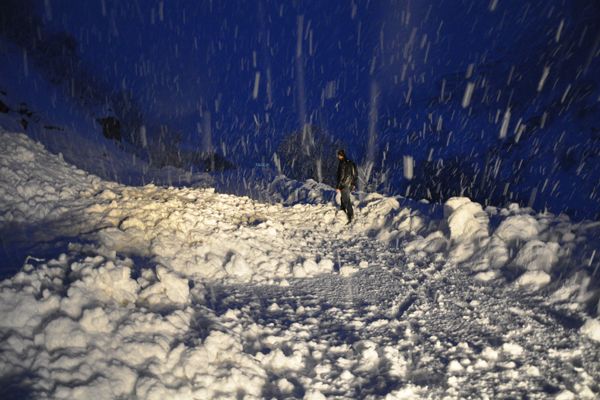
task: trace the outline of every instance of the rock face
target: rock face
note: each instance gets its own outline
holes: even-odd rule
[[[115,117],[109,116],[110,117],[99,118],[95,120],[101,125],[102,129],[103,136],[109,139],[113,139],[121,142],[122,135],[121,130],[121,124],[119,120]]]

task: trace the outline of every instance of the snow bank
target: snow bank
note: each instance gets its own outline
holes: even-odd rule
[[[498,209],[491,207],[484,211],[480,205],[465,198],[452,198],[444,206],[444,212],[449,238],[452,242],[449,251],[450,264],[457,263],[473,271],[475,279],[482,281],[504,281],[508,278],[509,282],[526,292],[534,292],[543,289],[550,293],[550,300],[554,305],[565,304],[571,309],[585,309],[591,301],[597,298],[599,292],[593,284],[598,268],[593,259],[600,244],[597,240],[600,233],[598,223],[586,221],[572,224],[567,217],[548,214],[534,215],[531,209],[521,208],[514,204],[506,209]],[[595,322],[588,321],[581,332],[595,339]],[[490,223],[491,219],[495,221],[495,230]],[[593,312],[597,314],[598,307],[594,305]]]
[[[293,397],[318,398],[335,393],[351,394],[354,389],[378,380],[383,371],[396,382],[410,382],[412,357],[406,350],[429,341],[434,349],[442,345],[433,335],[419,336],[397,318],[408,300],[389,301],[393,310],[346,322],[352,311],[324,307],[320,299],[300,302],[282,300],[291,292],[277,292],[282,301],[259,305],[263,314],[253,321],[245,298],[238,299],[241,305],[216,313],[214,287],[239,288],[267,292],[278,285],[285,291],[296,282],[313,284],[329,274],[335,296],[345,297],[338,287],[345,281],[350,292],[358,279],[368,279],[382,259],[389,264],[389,279],[401,270],[414,278],[403,289],[416,293],[428,277],[434,281],[453,268],[471,269],[475,279],[510,285],[523,293],[545,290],[549,304],[579,309],[598,299],[594,284],[595,251],[600,223],[573,224],[559,216],[535,215],[525,208],[485,209],[466,198],[454,198],[445,204],[443,220],[434,220],[433,206],[419,205],[398,197],[358,193],[354,199],[356,219],[349,227],[335,203],[335,190],[315,182],[299,183],[278,178],[272,187],[285,186],[281,198],[287,205],[258,203],[246,197],[220,194],[211,189],[145,187],[129,187],[106,182],[73,168],[22,135],[3,134],[1,144],[2,230],[13,224],[25,224],[43,232],[47,243],[67,235],[85,235],[85,240],[74,240],[64,254],[46,259],[28,259],[20,272],[0,284],[0,377],[14,377],[39,398],[232,398]],[[529,351],[508,336],[501,346],[484,348],[479,361],[457,356],[456,350],[441,369],[450,394],[456,392],[468,373],[493,367],[512,369]],[[428,312],[444,302],[434,293],[408,302],[423,307],[414,314],[419,326]],[[424,386],[409,384],[388,394],[387,398],[428,397]],[[357,332],[356,340],[333,344],[327,335],[314,335],[321,330]],[[598,319],[589,317],[578,332],[598,342]],[[357,336],[379,331],[385,332],[378,340]],[[475,302],[463,305],[466,313]],[[352,300],[346,307],[359,307]],[[395,342],[387,342],[390,331]]]
[[[34,142],[22,134],[11,134],[4,132],[0,132],[0,225],[12,222],[19,223],[26,223],[56,217],[67,211],[64,205],[70,201],[91,197],[99,186],[101,180],[82,171],[63,162],[61,155],[55,156],[48,153],[41,144]]]
[[[215,280],[231,282],[282,282],[291,277],[304,278],[333,272],[337,250],[333,249],[317,255],[303,251],[312,243],[330,239],[334,234],[355,235],[367,234],[387,243],[416,235],[427,227],[427,220],[419,211],[400,206],[399,199],[374,194],[364,195],[354,199],[357,218],[352,227],[345,227],[343,215],[334,203],[335,191],[327,186],[311,181],[301,184],[278,177],[271,187],[284,186],[289,189],[280,188],[286,203],[294,202],[293,206],[259,203],[248,198],[216,193],[213,189],[163,188],[152,185],[134,188],[103,181],[69,165],[23,135],[2,133],[2,162],[5,166],[0,177],[4,213],[1,222],[44,227],[35,230],[47,241],[60,237],[78,236],[83,232],[92,232],[89,236],[99,254],[143,257],[158,267],[159,282],[144,292],[143,297],[150,305],[160,301],[161,296],[174,297],[169,281],[171,274],[185,280]],[[346,265],[344,271],[357,271],[356,266]]]
[[[155,273],[149,268],[136,280],[131,278],[131,259],[112,261],[98,256],[74,260],[65,258],[59,263],[54,262],[36,266],[26,265],[23,271],[0,285],[0,330],[9,336],[1,345],[3,355],[0,359],[0,374],[5,375],[28,371],[32,377],[29,383],[38,396],[56,398],[111,398],[136,396],[140,398],[172,398],[182,396],[212,398],[220,396],[235,396],[243,392],[250,398],[258,398],[267,375],[258,360],[242,351],[239,334],[212,330],[209,315],[201,326],[193,320],[199,318],[190,301],[188,283],[159,267]],[[183,342],[191,329],[203,329],[211,331],[202,341],[188,345]]]
[[[449,256],[450,261],[454,263],[463,261],[471,257],[480,246],[488,237],[488,228],[489,220],[487,215],[483,210],[480,204],[471,201],[470,199],[462,197],[453,197],[444,204],[444,215],[451,239],[454,245],[451,250]]]
[[[488,225],[489,221],[487,215],[483,210],[480,204],[472,202],[468,198],[460,197],[453,197],[444,204],[444,213],[450,232],[450,238],[457,242],[471,240],[475,238],[488,237]]]
[[[43,226],[44,239],[78,235],[82,232],[94,232],[92,239],[97,242],[103,254],[120,254],[144,257],[163,267],[159,269],[159,282],[143,294],[150,304],[162,296],[173,297],[171,273],[184,278],[257,282],[289,277],[293,274],[304,277],[331,272],[333,263],[327,255],[316,262],[313,256],[307,256],[303,265],[298,268],[296,252],[289,249],[288,240],[304,237],[305,233],[292,230],[279,221],[294,221],[303,213],[280,206],[258,203],[243,197],[216,194],[213,189],[161,188],[151,184],[137,189],[106,182],[68,165],[61,158],[47,153],[41,145],[33,142],[24,135],[2,133],[1,142],[0,197],[1,207],[0,224],[17,223],[33,226]],[[332,209],[319,208],[318,212],[304,215],[308,226],[325,217],[333,222],[335,214]],[[269,254],[280,254],[277,260]]]
[[[34,266],[28,263],[17,275],[0,283],[0,332],[6,339],[0,345],[0,376],[19,376],[21,385],[26,386],[33,397],[65,399],[78,398],[233,398],[260,399],[270,392],[270,397],[298,397],[298,384],[305,388],[304,398],[324,398],[324,393],[351,393],[355,386],[372,381],[384,367],[397,379],[406,379],[409,362],[397,347],[368,340],[332,347],[327,339],[315,334],[321,322],[312,317],[302,325],[295,323],[282,330],[267,322],[258,326],[239,310],[231,309],[219,316],[205,305],[210,295],[201,281],[190,282],[161,267],[141,267],[135,280],[132,276],[133,261],[128,258],[109,259],[102,255],[82,256],[85,245],[72,245],[71,254]],[[394,392],[389,398],[401,398],[424,391],[412,385],[409,389]],[[288,308],[289,303],[273,304],[265,311],[276,315]],[[345,319],[344,312],[334,309],[332,315]],[[376,325],[381,327],[399,322],[385,320]],[[305,311],[299,307],[295,312],[301,314]]]
[[[583,255],[582,244],[599,229],[587,223],[571,224],[562,217],[547,215],[532,215],[530,211],[513,205],[507,209],[484,208],[466,198],[453,198],[444,203],[444,223],[440,224],[421,211],[427,209],[400,197],[387,197],[374,193],[357,193],[353,199],[356,217],[352,225],[346,227],[336,199],[336,192],[330,187],[310,180],[303,183],[289,180],[282,176],[275,178],[270,187],[273,199],[282,202],[274,204],[259,203],[243,197],[215,193],[213,189],[163,188],[149,185],[137,189],[106,182],[72,167],[23,135],[2,133],[0,188],[3,213],[0,221],[34,224],[68,218],[68,224],[53,223],[50,236],[67,236],[91,230],[103,254],[120,254],[147,258],[157,265],[163,279],[143,294],[149,304],[164,296],[174,296],[164,281],[171,274],[185,280],[199,279],[238,282],[282,282],[290,277],[303,278],[331,272],[334,268],[335,250],[318,255],[304,254],[299,258],[298,253],[311,242],[328,240],[332,234],[370,236],[384,243],[397,245],[402,240],[405,250],[419,254],[446,254],[449,263],[463,263],[477,274],[476,279],[487,281],[499,279],[507,269],[517,285],[527,290],[537,290],[553,283],[558,268],[565,268],[560,258],[574,253],[581,257],[590,257],[589,251]],[[356,266],[348,265],[342,271],[357,271]]]
[[[350,196],[354,206],[355,220],[350,228],[354,233],[367,234],[387,243],[409,236],[417,235],[426,229],[431,221],[419,210],[423,207],[418,207],[416,202],[400,197],[387,197],[377,193],[371,193],[355,192]],[[289,179],[282,175],[275,178],[269,186],[270,200],[279,203],[290,206],[302,204],[326,205],[338,210],[341,203],[340,195],[334,188],[310,179],[305,182],[301,182]],[[323,222],[327,223],[333,219],[327,214]]]

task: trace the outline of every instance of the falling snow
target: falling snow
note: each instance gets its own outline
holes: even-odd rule
[[[599,258],[597,253],[600,212],[600,24],[600,4],[597,0],[520,2],[499,0],[450,2],[393,0],[336,2],[230,1],[75,2],[4,0],[0,3],[0,259],[1,398],[467,398],[598,398]],[[352,193],[356,220],[346,227],[335,186],[340,148],[358,165],[357,191]]]

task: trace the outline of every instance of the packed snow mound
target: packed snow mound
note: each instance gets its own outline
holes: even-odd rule
[[[477,237],[488,237],[488,225],[489,221],[487,215],[480,204],[473,202],[469,199],[464,197],[453,197],[444,204],[444,214],[447,219],[451,239],[455,241],[471,240]]]
[[[3,376],[29,370],[37,377],[33,386],[40,395],[66,399],[79,398],[109,399],[130,396],[133,392],[140,398],[167,398],[190,397],[192,393],[209,398],[245,393],[252,398],[259,398],[256,390],[263,385],[267,375],[254,357],[241,353],[239,333],[213,331],[193,347],[185,346],[187,332],[199,315],[189,300],[188,281],[159,270],[155,273],[145,270],[143,279],[133,280],[130,276],[131,261],[126,259],[113,261],[97,256],[76,260],[62,260],[34,268],[29,265],[10,281],[5,281],[0,285],[1,315],[0,329],[4,332],[11,332],[4,343],[0,371]],[[37,357],[25,363],[21,362],[33,348],[39,348]],[[201,299],[201,287],[193,288],[192,295]],[[56,386],[44,387],[43,382],[57,382]],[[172,306],[168,313],[159,304]],[[204,327],[212,323],[208,315]],[[159,298],[152,299],[150,292]],[[21,288],[14,290],[14,284]]]
[[[281,203],[267,204],[253,201],[249,198],[215,193],[213,189],[163,188],[152,185],[134,188],[103,181],[65,163],[60,156],[51,155],[39,144],[20,134],[2,133],[0,160],[0,201],[2,205],[1,223],[43,224],[43,234],[37,232],[38,240],[51,240],[53,236],[76,236],[84,232],[92,232],[90,237],[103,254],[142,257],[183,278],[240,282],[285,282],[289,277],[303,278],[331,272],[342,267],[336,264],[336,251],[328,250],[318,254],[302,253],[307,243],[325,242],[333,235],[366,235],[388,244],[410,239],[407,248],[432,253],[445,251],[449,262],[465,264],[476,272],[478,280],[489,281],[506,276],[505,270],[515,279],[528,272],[515,284],[538,289],[556,281],[553,276],[564,277],[565,257],[577,256],[589,266],[582,273],[589,277],[588,285],[593,288],[593,251],[589,247],[598,228],[596,224],[587,222],[572,224],[565,217],[546,214],[533,215],[531,211],[514,205],[507,209],[484,208],[464,196],[453,198],[444,203],[444,222],[437,222],[426,215],[427,208],[399,197],[388,197],[373,193],[357,193],[353,198],[357,218],[350,227],[343,226],[343,213],[338,212],[339,196],[333,188],[310,180],[303,183],[277,176],[270,186],[273,199]],[[144,295],[152,302],[162,293],[158,286]],[[354,271],[353,265],[343,271]],[[449,235],[442,233],[445,225]]]
[[[581,331],[590,338],[598,342],[600,342],[600,320],[598,319],[590,319],[582,326]]]
[[[500,225],[495,232],[495,235],[505,242],[526,241],[536,238],[540,232],[541,228],[537,220],[532,215],[514,215],[506,218]]]
[[[599,244],[596,238],[600,237],[600,223],[587,221],[572,224],[564,214],[557,217],[550,214],[533,214],[533,210],[513,204],[506,209],[497,209],[493,207],[483,210],[481,206],[467,198],[453,198],[444,204],[444,216],[452,243],[448,251],[448,263],[461,265],[471,270],[475,279],[484,282],[508,282],[525,292],[532,293],[543,290],[550,295],[552,304],[571,309],[592,309],[592,315],[597,315],[599,307],[598,270],[598,260],[594,260]],[[581,329],[590,338],[595,338],[593,328]],[[594,327],[591,321],[586,327]]]
[[[41,220],[45,218],[57,217],[67,210],[60,204],[82,198],[88,198],[93,195],[100,182],[99,178],[89,175],[83,171],[68,165],[63,161],[61,155],[55,156],[48,153],[41,144],[33,141],[23,134],[11,134],[0,131],[0,223],[15,222],[23,223]]]
[[[164,188],[152,185],[129,187],[101,180],[69,165],[59,156],[51,155],[39,144],[20,134],[2,133],[0,188],[3,213],[0,222],[43,226],[43,239],[76,236],[87,231],[101,253],[146,258],[162,268],[158,273],[166,279],[171,273],[189,279],[215,280],[237,282],[269,282],[282,281],[291,277],[303,278],[332,272],[336,255],[334,251],[325,251],[320,254],[303,253],[307,242],[320,242],[338,233],[349,234],[367,233],[387,241],[418,233],[426,227],[426,219],[417,212],[400,208],[398,200],[373,194],[355,202],[359,219],[349,230],[345,227],[343,215],[331,201],[309,205],[296,201],[294,206],[260,203],[244,197],[215,193],[214,189],[180,188]],[[335,191],[323,184],[303,194],[325,199],[327,192],[335,197]],[[163,292],[157,287],[144,295],[153,302]]]

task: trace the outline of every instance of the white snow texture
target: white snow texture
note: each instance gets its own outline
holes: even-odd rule
[[[443,218],[436,217],[436,206],[370,193],[355,198],[356,220],[349,227],[333,202],[335,190],[315,182],[298,183],[279,176],[271,185],[273,205],[204,189],[153,186],[130,187],[108,182],[71,166],[24,135],[0,132],[0,227],[4,235],[17,225],[22,228],[3,241],[12,246],[70,238],[63,252],[44,258],[28,258],[20,271],[0,283],[0,374],[6,396],[62,399],[357,398],[412,399],[416,398],[515,397],[596,398],[599,394],[600,321],[598,317],[597,261],[589,256],[598,246],[599,222],[572,223],[564,216],[540,214],[514,206],[506,209],[486,208],[465,198],[452,198],[444,205]],[[555,315],[567,316],[580,322],[569,325]]]

